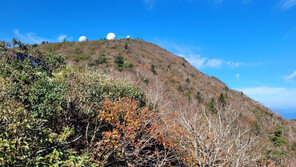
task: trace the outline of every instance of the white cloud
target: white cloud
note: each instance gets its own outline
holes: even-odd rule
[[[282,0],[280,3],[280,5],[281,9],[286,10],[287,10],[295,6],[296,4],[296,0]]]
[[[199,55],[191,55],[191,54],[187,56],[186,56],[183,54],[179,54],[177,55],[186,59],[188,61],[194,66],[198,68],[202,68],[204,65],[207,59],[208,58],[203,58]]]
[[[228,66],[234,68],[244,65],[244,63],[236,62],[228,61],[227,64]]]
[[[180,53],[176,55],[184,58],[190,63],[197,68],[201,69],[202,68],[222,68],[223,66],[227,66],[233,68],[239,67],[239,66],[243,65],[243,63],[233,62],[229,61],[227,62],[220,59],[214,59],[216,58],[211,59],[206,57],[201,57],[201,55],[197,54],[189,54],[187,55],[185,54]]]
[[[221,68],[226,66],[227,67],[236,68],[246,64],[243,63],[230,61],[225,61],[221,59],[217,58],[210,58],[202,56],[199,54],[202,50],[200,46],[192,45],[188,44],[179,44],[175,42],[172,42],[167,39],[155,39],[153,42],[166,49],[174,53],[179,56],[184,58],[195,67],[200,69],[203,68]]]
[[[66,39],[67,35],[65,34],[60,34],[57,39],[60,43],[61,42],[65,39]]]
[[[146,5],[147,5],[151,8],[155,7],[154,6],[155,0],[143,0]]]
[[[46,38],[38,36],[36,33],[31,32],[21,33],[20,30],[16,29],[14,30],[13,31],[13,36],[11,37],[14,37],[19,40],[20,40],[24,43],[35,44],[39,44],[43,42],[43,41],[54,42],[61,42],[65,39],[72,40],[73,38],[74,37],[69,37],[65,34],[61,34],[56,38]]]
[[[240,79],[240,74],[236,74],[236,77],[239,82]]]
[[[284,79],[287,81],[290,80],[296,77],[296,71],[295,71]]]
[[[219,59],[209,59],[205,65],[205,67],[214,68],[221,68],[221,67],[223,63],[223,61]]]
[[[206,57],[201,57],[200,55],[188,54],[190,55],[180,54],[176,54],[179,56],[184,58],[194,66],[197,68],[221,68],[221,67],[223,63],[223,61],[219,59],[209,59]]]
[[[250,97],[256,100],[270,108],[286,109],[295,108],[296,108],[296,89],[291,88],[277,87],[253,87],[249,88],[240,88],[235,90],[241,91]]]
[[[25,43],[35,44],[39,44],[43,41],[51,41],[49,40],[48,39],[37,36],[35,33],[31,32],[25,33],[26,34],[21,34],[19,30],[17,29],[13,31],[15,32],[14,33],[15,37]]]

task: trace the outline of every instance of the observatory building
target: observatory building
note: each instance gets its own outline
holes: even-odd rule
[[[107,39],[110,40],[114,40],[116,36],[115,35],[114,33],[110,33],[107,35]]]
[[[87,37],[86,36],[82,36],[79,38],[79,42],[86,41],[87,41]]]
[[[127,39],[130,39],[130,35],[129,36],[128,34]]]

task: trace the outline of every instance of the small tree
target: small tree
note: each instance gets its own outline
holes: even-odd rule
[[[128,43],[126,41],[124,48],[127,50],[129,50]]]
[[[230,89],[226,86],[222,89],[224,89],[224,91],[228,92],[229,90]]]
[[[211,99],[208,105],[209,111],[210,111],[215,114],[217,114],[217,109],[215,107],[215,102],[214,98],[211,98]]]
[[[226,103],[224,94],[222,93],[221,92],[219,99],[219,101],[222,107],[225,107]]]
[[[151,69],[150,69],[155,76],[157,74],[156,70],[156,66],[153,64],[151,64]]]
[[[200,92],[197,92],[195,96],[195,97],[198,101],[200,103],[203,101],[202,96],[201,98]]]
[[[186,80],[187,83],[190,83],[190,79],[188,77]]]
[[[270,138],[274,145],[275,146],[280,147],[278,146],[282,146],[286,144],[287,144],[287,142],[285,138],[285,137],[282,136],[284,131],[283,132],[283,128],[281,127],[277,128],[274,132],[273,135],[270,135]]]
[[[123,69],[124,62],[124,58],[120,55],[119,55],[115,57],[114,62],[116,65],[116,69],[120,71],[124,70]]]

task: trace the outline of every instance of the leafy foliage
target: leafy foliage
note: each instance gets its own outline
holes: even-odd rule
[[[56,121],[60,116],[63,109],[63,105],[65,101],[65,88],[61,83],[57,82],[53,74],[55,71],[64,69],[64,58],[60,55],[46,54],[42,55],[36,50],[27,45],[23,45],[19,41],[14,40],[13,44],[19,46],[19,51],[7,49],[7,44],[3,43],[0,47],[3,52],[1,52],[0,71],[0,75],[2,79],[0,95],[1,102],[0,113],[0,122],[1,126],[0,131],[0,165],[16,166],[20,165],[33,166],[42,166],[48,164],[59,165],[63,166],[69,163],[79,163],[92,166],[87,157],[83,160],[81,156],[67,150],[68,138],[72,133],[72,129],[66,126],[58,130],[54,128]],[[27,56],[30,53],[36,54],[36,57]],[[40,63],[33,64],[37,59],[43,61],[37,61]],[[23,50],[24,54],[18,52]]]
[[[156,68],[157,67],[153,64],[152,63],[150,69],[153,74],[156,75],[157,75]]]
[[[274,145],[277,146],[282,146],[286,144],[287,144],[287,142],[285,138],[286,137],[281,136],[283,135],[283,129],[284,128],[280,127],[278,128],[274,131],[273,135],[270,135],[270,138]]]
[[[3,42],[0,46],[1,53],[0,64],[0,166],[18,166],[22,165],[29,166],[94,166],[111,164],[126,165],[127,163],[149,165],[157,163],[163,160],[165,148],[157,142],[158,138],[152,119],[155,114],[145,107],[147,102],[145,95],[140,89],[123,80],[113,80],[94,71],[87,69],[83,71],[78,71],[70,66],[65,66],[65,57],[51,53],[43,54],[34,47],[22,44],[16,39],[13,44],[19,46],[8,50],[9,44]],[[131,68],[132,64],[123,62],[122,58],[117,58],[116,63],[120,64],[124,63],[124,68]],[[150,157],[145,154],[149,152],[153,152]]]
[[[215,106],[215,102],[214,98],[211,98],[210,102],[208,103],[208,107],[209,111],[213,113],[213,114],[217,114],[217,110]]]
[[[101,121],[105,122],[108,126],[107,130],[102,133],[103,139],[97,145],[96,150],[98,158],[103,163],[108,162],[112,164],[120,163],[119,160],[123,161],[124,160],[133,161],[134,164],[137,160],[134,158],[139,158],[140,154],[143,154],[144,148],[146,148],[145,144],[149,143],[153,138],[149,134],[153,133],[154,129],[152,126],[147,126],[153,116],[153,112],[148,110],[147,108],[139,108],[139,103],[135,101],[128,98],[124,98],[117,101],[113,102],[107,99],[104,101],[104,105],[99,113],[98,117]],[[139,165],[140,161],[138,160],[137,164]]]
[[[226,103],[225,96],[222,92],[219,97],[219,101],[222,107],[225,107]]]
[[[200,92],[197,92],[195,95],[195,97],[198,101],[199,103],[203,102],[203,100],[200,94]]]
[[[91,66],[98,66],[96,65],[107,63],[107,59],[105,55],[103,54],[99,55],[101,56],[97,56],[99,57],[88,64]]]
[[[59,123],[64,122],[63,118],[70,113],[64,113],[69,109],[67,105],[70,101],[66,99],[71,84],[64,78],[66,75],[74,77],[73,73],[65,68],[65,62],[63,56],[50,53],[42,54],[28,45],[21,44],[18,40],[14,40],[12,44],[20,46],[14,50],[10,50],[6,47],[10,46],[5,43],[1,43],[1,59],[0,66],[1,90],[0,121],[1,125],[0,132],[0,164],[5,165],[14,166],[20,164],[25,164],[30,166],[33,164],[40,166],[47,164],[53,164],[57,165],[78,163],[91,165],[90,158],[83,158],[84,154],[78,155],[74,152],[67,149],[71,141],[67,141],[74,137],[72,133],[78,130],[70,123],[66,123],[65,128],[58,129]],[[105,97],[109,96],[113,98],[120,96],[143,97],[143,93],[130,94],[119,87],[109,86],[105,85],[98,89],[98,95],[102,96],[101,101]],[[39,64],[33,64],[32,61],[41,60]],[[35,54],[34,58],[26,54]],[[103,94],[109,91],[109,95]],[[21,59],[18,55],[24,56]],[[113,89],[114,94],[110,95]]]
[[[125,63],[124,60],[124,58],[120,55],[119,55],[115,57],[114,62],[116,64],[116,68],[119,72],[120,71],[128,70],[134,66],[133,64],[129,62]]]

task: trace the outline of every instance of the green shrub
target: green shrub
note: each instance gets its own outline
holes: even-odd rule
[[[72,53],[75,54],[79,55],[83,53],[83,51],[81,47],[75,47]]]
[[[45,79],[40,79],[33,83],[28,93],[28,104],[29,102],[27,109],[30,110],[33,116],[46,121],[50,120],[50,118],[52,118],[54,114],[57,114],[62,111],[62,105],[65,101],[65,90],[64,86],[57,82],[52,81]]]
[[[215,107],[215,102],[214,98],[211,98],[210,102],[208,103],[208,107],[209,111],[215,114],[219,113],[218,112],[216,108]]]
[[[124,62],[124,58],[120,55],[116,56],[115,55],[114,62],[117,66],[123,66]]]
[[[87,60],[91,57],[88,55],[77,54],[79,55],[75,55],[71,56],[74,61],[76,62],[85,61],[83,60]]]
[[[97,141],[99,141],[103,131],[101,127],[103,123],[99,121],[97,117],[98,111],[102,105],[105,98],[112,100],[117,100],[122,97],[127,97],[139,101],[139,106],[146,106],[146,99],[144,94],[141,90],[130,83],[120,80],[112,80],[105,76],[99,74],[95,71],[86,70],[79,72],[69,66],[65,66],[65,57],[60,55],[56,55],[52,53],[40,54],[35,49],[17,42],[17,45],[23,45],[18,51],[29,53],[36,53],[36,58],[40,59],[42,63],[33,65],[30,59],[19,60],[11,56],[11,52],[17,52],[14,50],[8,49],[9,45],[4,42],[0,43],[0,129],[0,166],[97,166],[91,160],[96,156],[87,153]],[[127,63],[125,68],[131,68],[132,64]]]
[[[118,71],[122,71],[123,69],[124,62],[124,58],[120,55],[116,56],[114,59],[114,63],[116,64],[116,68]]]
[[[151,69],[150,67],[151,72],[155,75],[157,75],[156,68],[157,67],[153,64],[151,64]]]
[[[124,60],[124,58],[120,55],[118,56],[116,56],[114,60],[114,63],[116,64],[116,68],[119,72],[120,71],[128,70],[134,66],[133,64],[129,62],[125,63]]]
[[[146,78],[142,81],[146,84],[150,83],[148,82],[150,81]]]
[[[191,92],[187,92],[187,97],[188,101],[191,101],[191,95],[192,93]]]
[[[228,90],[229,92],[229,88],[226,86],[222,89],[227,92]]]
[[[124,64],[125,70],[127,70],[134,67],[134,65],[132,63],[128,62]]]
[[[179,92],[183,92],[184,90],[180,84],[177,89]]]
[[[91,66],[98,66],[96,65],[107,63],[107,59],[105,55],[104,54],[100,54],[102,55],[98,56],[98,58],[88,64]]]
[[[276,147],[282,146],[286,144],[287,144],[287,142],[284,136],[282,136],[284,131],[282,127],[277,128],[275,131],[274,131],[272,135],[270,135],[270,140],[273,142],[274,146],[278,146]]]
[[[226,103],[225,96],[222,92],[219,97],[219,101],[222,107],[225,107]]]
[[[129,47],[127,42],[126,42],[124,47],[125,49],[125,50],[129,51]]]
[[[291,146],[291,150],[296,151],[296,141],[294,141]]]
[[[255,133],[258,137],[261,133],[261,129],[257,121],[256,120],[253,124],[253,125],[255,129]]]
[[[200,92],[197,92],[195,96],[195,98],[199,101],[197,102],[202,103],[203,101],[202,97],[201,96]]]
[[[188,77],[186,80],[187,83],[190,83],[190,79]]]

